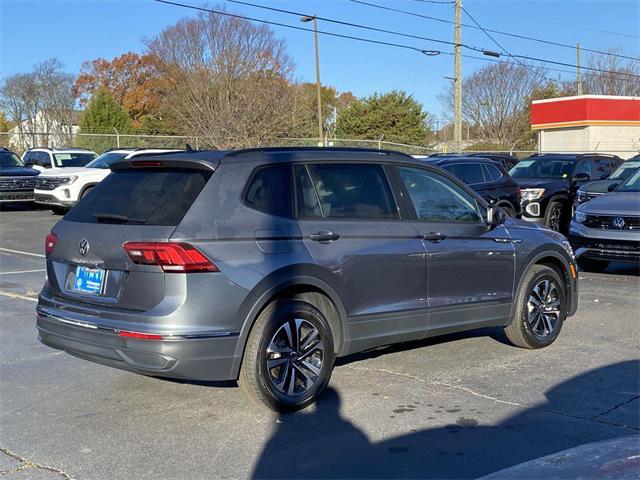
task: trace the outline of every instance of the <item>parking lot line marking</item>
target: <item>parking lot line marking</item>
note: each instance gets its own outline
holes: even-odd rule
[[[46,256],[44,255],[35,253],[27,252],[16,250],[5,248],[0,247],[0,251],[8,252],[13,253],[43,258]]]
[[[19,274],[26,273],[43,272],[47,271],[44,269],[34,269],[30,270],[13,271],[5,272],[0,272],[0,275]]]
[[[27,296],[11,292],[0,291],[0,295],[3,296],[16,299],[20,299],[35,302],[37,302],[37,298]]]

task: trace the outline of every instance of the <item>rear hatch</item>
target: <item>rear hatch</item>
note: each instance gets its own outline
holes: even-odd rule
[[[106,307],[143,311],[155,306],[171,293],[171,285],[177,281],[175,273],[167,273],[167,268],[145,258],[146,253],[153,260],[156,251],[169,241],[173,232],[200,193],[215,170],[215,164],[201,162],[144,160],[121,162],[112,166],[113,172],[76,205],[54,228],[48,240],[51,244],[48,249],[47,266],[50,294],[71,301]],[[125,249],[125,244],[135,242],[134,248]]]

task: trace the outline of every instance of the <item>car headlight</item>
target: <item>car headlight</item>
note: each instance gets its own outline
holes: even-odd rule
[[[583,212],[578,209],[578,210],[575,211],[574,220],[578,223],[583,223],[587,218],[587,214]]]
[[[78,178],[78,176],[70,176],[68,177],[62,177],[64,181],[62,182],[65,184],[71,184],[75,182]]]
[[[521,196],[522,200],[524,200],[531,201],[540,199],[544,195],[545,189],[543,188],[533,188],[531,189],[522,189],[521,192]]]
[[[574,259],[574,253],[572,248],[571,245],[568,240],[562,240],[561,244],[562,246],[572,259],[573,257]]]

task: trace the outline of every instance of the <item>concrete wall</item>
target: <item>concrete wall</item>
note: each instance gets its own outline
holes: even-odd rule
[[[630,125],[626,126],[614,125],[592,125],[592,126],[543,129],[539,131],[540,152],[578,152],[582,153],[591,152],[599,152],[615,154],[623,158],[629,158],[640,153],[640,125]]]

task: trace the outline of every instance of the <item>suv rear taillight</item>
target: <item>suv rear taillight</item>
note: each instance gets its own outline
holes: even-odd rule
[[[57,237],[54,233],[49,233],[45,238],[45,254],[47,255],[51,254],[54,248],[57,241]]]
[[[127,242],[122,246],[132,261],[137,264],[148,265],[159,265],[165,272],[172,273],[211,272],[219,272],[218,268],[198,250],[190,244],[184,243],[162,242]]]

